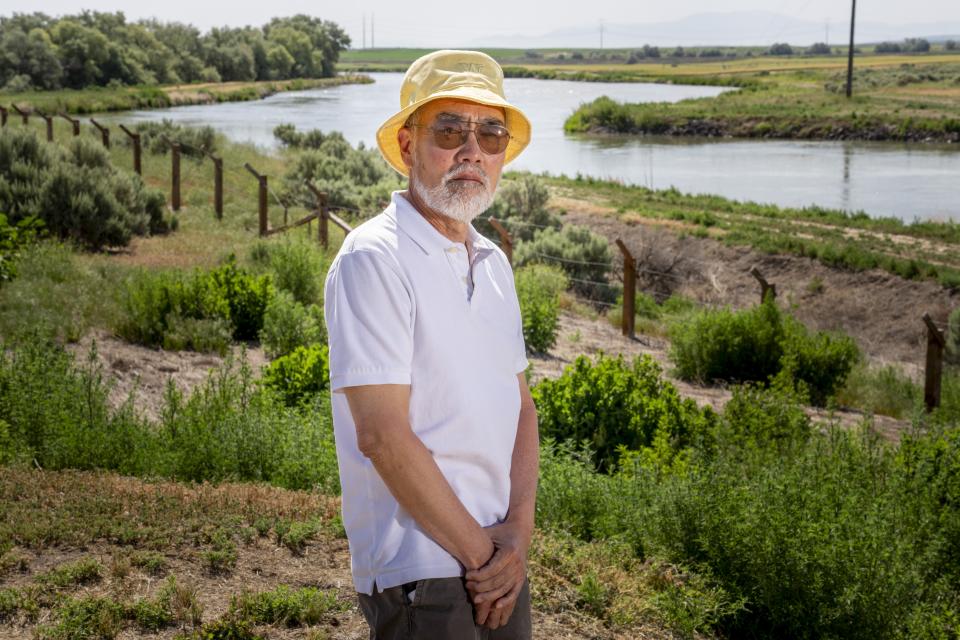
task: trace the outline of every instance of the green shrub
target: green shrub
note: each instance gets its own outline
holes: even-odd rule
[[[700,411],[692,400],[681,400],[675,387],[662,379],[659,365],[648,356],[641,356],[628,363],[619,355],[615,358],[600,355],[595,362],[581,355],[556,380],[545,379],[533,388],[532,394],[537,407],[541,435],[561,441],[587,442],[601,468],[610,469],[615,465],[620,447],[636,451],[652,444],[659,431],[679,447],[702,435],[713,419],[711,411]]]
[[[34,133],[27,130],[4,128],[0,133],[0,210],[5,211],[12,223],[31,218],[42,220],[47,230],[60,238],[71,239],[93,251],[108,246],[126,246],[133,235],[168,232],[176,223],[164,217],[165,201],[161,192],[147,189],[139,176],[113,167],[108,152],[93,141],[86,138],[74,138],[67,149],[41,142]]]
[[[290,353],[275,360],[265,367],[261,379],[261,383],[277,392],[288,406],[300,404],[309,396],[326,390],[329,385],[329,357],[327,345],[316,343],[305,347],[298,347]]]
[[[792,317],[787,317],[785,324],[784,354],[780,364],[786,375],[802,384],[812,404],[822,407],[842,386],[854,365],[860,361],[861,354],[854,340],[850,337],[839,333],[811,332],[801,323]]]
[[[612,301],[616,296],[616,289],[607,283],[612,264],[613,255],[605,237],[594,233],[585,227],[574,225],[566,225],[560,230],[549,228],[538,231],[532,240],[518,243],[514,252],[514,264],[519,267],[531,263],[543,263],[561,267],[571,278],[571,287],[587,297],[603,301]]]
[[[520,306],[524,338],[527,348],[535,352],[546,352],[555,344],[557,331],[559,324],[559,312],[560,294],[567,289],[568,279],[560,268],[548,265],[532,264],[519,269],[515,273],[516,289]]]
[[[170,152],[170,145],[164,138],[181,144],[181,155],[204,158],[204,150],[213,154],[218,148],[217,137],[214,129],[209,126],[188,126],[180,125],[169,119],[164,118],[160,121],[149,121],[136,123],[135,130],[140,134],[142,147],[153,154],[165,155]],[[128,136],[123,136],[123,144],[128,146],[132,144]]]
[[[172,347],[180,346],[203,350],[224,351],[224,338],[231,335],[236,340],[251,340],[256,338],[263,326],[266,307],[274,295],[270,276],[255,276],[241,269],[232,258],[226,264],[209,272],[197,270],[188,276],[178,272],[137,272],[121,287],[121,305],[125,314],[115,328],[118,335],[130,341],[153,346],[168,344]]]
[[[72,357],[57,343],[44,339],[23,339],[15,345],[7,344],[0,350],[0,417],[8,426],[11,451],[3,455],[53,469],[72,468],[88,469],[107,468],[128,472],[138,471],[139,455],[150,443],[143,438],[142,425],[126,405],[114,411],[108,399],[109,387],[103,380],[100,367],[96,363],[96,344],[92,347],[86,366],[77,366]]]
[[[272,299],[266,309],[260,339],[267,353],[273,357],[278,357],[291,353],[299,347],[304,347],[322,340],[321,323],[317,319],[323,314],[317,305],[304,306],[286,291],[280,291]]]
[[[303,242],[286,241],[269,246],[269,265],[274,277],[274,282],[277,288],[288,292],[293,295],[294,299],[304,305],[322,303],[323,279],[328,267],[323,255],[314,245]]]
[[[284,176],[280,196],[285,201],[308,205],[316,199],[304,183],[311,183],[321,191],[326,193],[329,206],[342,207],[369,212],[374,209],[379,210],[390,199],[392,191],[404,188],[404,184],[393,169],[389,167],[376,150],[363,148],[362,142],[356,149],[338,132],[325,133],[315,130],[304,133],[298,133],[293,125],[282,125],[275,128],[274,135],[290,148],[303,149]]]
[[[723,309],[705,309],[688,320],[673,325],[669,331],[671,343],[670,357],[677,369],[680,379],[705,382],[722,381],[765,381],[778,372],[783,354],[784,331],[782,317],[776,305],[768,299],[760,306],[739,312]]]
[[[233,325],[233,337],[238,340],[256,340],[263,326],[266,310],[273,295],[273,288],[270,278],[266,276],[256,277],[239,267],[232,254],[226,264],[210,272],[209,276],[212,281],[222,292],[228,306],[230,320]]]
[[[509,232],[514,243],[531,240],[537,231],[545,227],[561,229],[560,219],[546,208],[550,193],[543,181],[531,174],[525,173],[514,179],[504,181],[499,185],[494,202],[485,214],[474,223],[479,231],[489,237],[498,238],[499,236],[486,219],[493,216],[504,225]]]
[[[847,336],[822,332],[811,333],[802,323],[780,311],[771,297],[767,298],[764,303],[754,308],[736,312],[728,309],[704,310],[690,318],[676,323],[670,329],[671,347],[670,356],[677,368],[678,375],[684,380],[745,382],[750,381],[765,382],[783,370],[795,381],[802,384],[812,403],[823,405],[841,386],[855,363],[859,361],[860,353],[854,341]]]
[[[9,224],[6,215],[0,212],[0,284],[13,279],[16,274],[16,263],[25,247],[33,243],[43,228],[43,222],[33,217],[28,217],[21,220],[15,225]]]

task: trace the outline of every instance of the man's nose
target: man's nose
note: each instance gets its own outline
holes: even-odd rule
[[[458,150],[456,156],[457,162],[480,162],[483,153],[479,146],[475,130],[470,130],[466,141]]]

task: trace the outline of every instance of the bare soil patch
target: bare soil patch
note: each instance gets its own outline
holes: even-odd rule
[[[204,382],[210,374],[224,363],[225,358],[215,353],[200,353],[189,351],[168,351],[132,344],[118,338],[105,331],[98,330],[90,333],[77,343],[67,347],[75,356],[78,362],[85,362],[91,351],[91,347],[95,347],[98,361],[111,384],[110,401],[113,407],[121,406],[132,394],[134,406],[140,413],[152,419],[157,419],[163,404],[163,395],[170,381],[184,394],[188,394],[198,385]],[[262,366],[268,363],[267,357],[258,345],[232,347],[232,358],[238,363],[245,359],[256,378],[259,374]]]

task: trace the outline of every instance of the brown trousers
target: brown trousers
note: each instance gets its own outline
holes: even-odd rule
[[[531,640],[532,632],[529,581],[524,583],[513,612],[507,624],[494,630],[475,625],[474,610],[462,577],[420,580],[384,590],[370,595],[358,593],[360,608],[370,627],[370,640]],[[412,590],[414,595],[412,603],[407,596]]]

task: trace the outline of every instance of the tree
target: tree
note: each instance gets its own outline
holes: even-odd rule
[[[811,45],[807,52],[812,55],[831,55],[831,48],[826,43],[818,42]]]
[[[787,43],[774,43],[768,51],[768,55],[792,55],[793,51],[792,47]]]
[[[87,86],[100,84],[103,76],[101,68],[110,57],[109,42],[101,32],[85,26],[73,19],[61,19],[50,31],[52,40],[57,46],[58,55],[63,71],[63,85],[72,88],[82,88]]]
[[[0,86],[5,85],[15,77],[27,77],[31,86],[42,89],[56,89],[60,87],[63,76],[63,71],[54,46],[46,32],[38,26],[27,33],[18,28],[5,29],[0,36]]]

